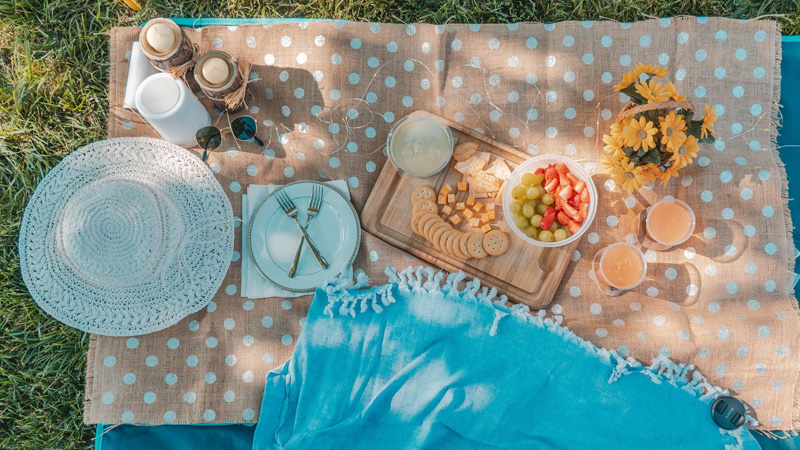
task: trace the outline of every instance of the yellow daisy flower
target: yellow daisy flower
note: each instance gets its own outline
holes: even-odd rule
[[[620,83],[614,86],[615,91],[619,92],[624,89],[637,82],[641,74],[638,70],[634,70],[624,74]]]
[[[610,127],[611,136],[617,141],[620,146],[624,146],[625,140],[623,134],[623,123],[613,123]]]
[[[615,139],[612,135],[603,135],[603,141],[606,145],[604,147],[604,151],[608,154],[614,156],[618,159],[620,159],[625,156],[624,151],[622,148],[622,144]]]
[[[653,137],[658,131],[658,129],[654,127],[653,122],[647,120],[642,116],[638,121],[632,117],[624,127],[623,130],[623,135],[625,139],[625,145],[631,147],[635,150],[639,150],[641,148],[646,151],[656,146]]]
[[[701,135],[702,138],[706,138],[710,132],[712,135],[714,132],[713,127],[714,122],[719,118],[716,114],[715,108],[705,104],[705,115],[702,122]]]
[[[653,79],[637,83],[635,88],[637,93],[638,93],[648,101],[648,103],[653,103],[667,100],[669,96],[666,90],[663,86],[663,83],[656,83]]]
[[[623,189],[630,194],[635,190],[648,183],[648,178],[644,173],[644,167],[634,165],[628,160],[614,161],[609,159],[610,163],[604,163],[608,167],[606,173]]]
[[[648,164],[645,169],[646,170],[642,173],[647,177],[648,181],[654,181],[663,174],[659,166],[654,164]]]
[[[673,164],[669,167],[665,169],[665,170],[661,175],[661,181],[662,185],[666,186],[671,178],[678,176],[678,172],[681,167]]]
[[[640,62],[635,66],[637,70],[641,73],[649,74],[659,78],[662,78],[668,75],[670,72],[668,69],[657,66],[653,66],[652,64],[647,64],[646,66]]]
[[[677,101],[682,101],[686,100],[686,97],[677,93],[675,86],[673,82],[668,82],[666,86],[666,89],[667,93],[672,100]]]
[[[671,111],[666,117],[659,117],[660,128],[662,135],[661,143],[672,149],[678,148],[685,140],[686,136],[684,132],[687,129],[684,116],[678,115],[675,111]]]
[[[679,168],[687,166],[692,163],[699,150],[698,139],[693,136],[689,135],[681,145],[674,150],[674,154],[669,160],[673,162],[673,166],[677,166]]]

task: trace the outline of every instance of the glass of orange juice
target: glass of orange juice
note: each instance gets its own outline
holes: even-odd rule
[[[637,223],[636,235],[639,242],[643,247],[658,251],[668,250],[687,241],[692,235],[695,229],[696,219],[692,209],[685,202],[668,196],[640,213]]]
[[[604,248],[597,252],[593,260],[593,270],[596,282],[602,293],[609,296],[614,297],[621,295],[624,291],[632,289],[639,285],[644,280],[647,269],[647,264],[643,253],[636,246],[623,242],[619,242]]]

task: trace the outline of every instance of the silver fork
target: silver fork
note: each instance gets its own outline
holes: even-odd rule
[[[327,269],[328,263],[319,251],[313,241],[308,234],[305,228],[299,221],[297,218],[297,209],[295,205],[285,192],[282,190],[276,191],[276,198],[286,215],[294,220],[298,228],[299,228],[317,260],[320,265],[323,269]]]
[[[307,210],[307,217],[305,225],[307,227],[311,220],[318,214],[323,203],[323,193],[322,186],[318,184],[314,184],[312,187],[312,193]],[[305,240],[304,235],[301,239],[297,249],[291,266],[288,275],[291,279],[295,275]]]

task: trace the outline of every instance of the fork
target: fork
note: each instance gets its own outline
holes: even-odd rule
[[[329,264],[324,257],[319,251],[313,241],[308,234],[305,228],[299,221],[297,218],[297,209],[295,205],[285,192],[282,190],[276,191],[276,198],[280,206],[286,215],[294,220],[297,226],[301,231],[303,236],[307,242],[318,262],[323,269],[327,269]]]
[[[307,227],[310,222],[319,212],[323,202],[322,200],[323,195],[322,186],[315,183],[312,187],[312,193],[307,210],[307,217],[305,225]],[[288,275],[291,279],[295,275],[305,239],[304,235],[301,239],[297,249],[291,266]]]

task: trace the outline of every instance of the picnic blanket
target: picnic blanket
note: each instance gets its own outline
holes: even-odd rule
[[[661,355],[649,366],[592,345],[540,313],[532,316],[525,305],[508,305],[504,297],[474,281],[463,283],[464,273],[445,275],[428,268],[409,268],[400,273],[387,269],[390,279],[387,285],[363,290],[346,289],[342,279],[318,289],[292,357],[283,366],[268,374],[260,420],[254,435],[253,450],[281,449],[579,449],[594,448],[635,449],[759,449],[748,430],[723,431],[710,419],[709,404],[722,392],[686,365],[676,365]]]
[[[302,21],[297,23],[202,28],[187,34],[202,50],[221,49],[253,63],[249,114],[256,119],[267,149],[226,138],[222,152],[211,155],[208,163],[229,196],[236,216],[241,215],[241,195],[250,183],[269,184],[304,179],[347,179],[355,207],[360,212],[386,159],[381,148],[391,124],[414,110],[425,109],[460,122],[532,154],[555,153],[574,158],[592,173],[600,192],[598,216],[581,242],[547,313],[563,316],[563,323],[584,339],[646,362],[663,353],[678,362],[694,364],[715,383],[752,405],[762,429],[788,429],[800,425],[800,411],[795,404],[800,351],[800,322],[791,286],[794,258],[784,193],[785,175],[774,148],[779,90],[780,37],[774,21],[683,17],[634,23],[572,22],[551,24],[445,25],[356,23],[340,21]],[[261,382],[269,371],[289,358],[312,298],[249,300],[238,296],[241,258],[245,257],[238,227],[234,260],[221,289],[208,308],[163,331],[133,339],[97,337],[90,344],[85,420],[90,423],[214,423],[258,421]],[[667,66],[678,89],[700,108],[705,103],[718,107],[717,144],[703,145],[697,162],[666,187],[650,186],[628,197],[596,167],[602,151],[601,137],[627,99],[613,91],[613,84],[639,61]],[[687,202],[699,213],[696,233],[685,245],[669,252],[647,252],[649,276],[640,287],[615,300],[601,295],[589,276],[592,256],[605,244],[631,238],[634,217],[643,209],[668,193]],[[138,35],[138,28],[116,28],[111,33],[109,137],[156,135],[134,112],[121,108],[127,68],[125,55]],[[366,233],[355,266],[380,284],[384,268],[420,264],[416,259]],[[225,115],[213,110],[212,117],[219,127],[228,123]]]

